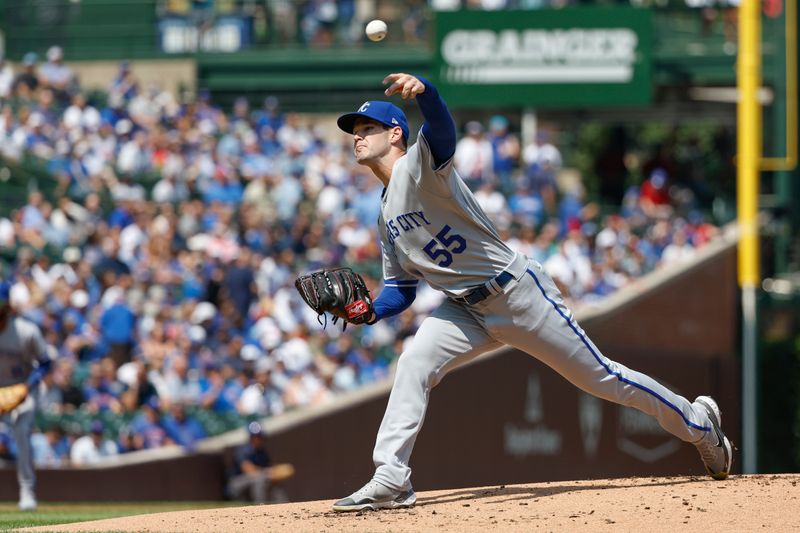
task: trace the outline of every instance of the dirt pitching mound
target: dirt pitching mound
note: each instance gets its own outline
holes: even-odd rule
[[[340,514],[331,511],[331,501],[317,501],[263,506],[160,513],[32,529],[37,531],[228,532],[319,532],[326,531],[383,532],[411,532],[430,531],[443,532],[568,531],[665,531],[686,533],[694,531],[705,533],[739,531],[800,531],[800,474],[736,476],[722,482],[693,477],[655,478],[634,478],[541,483],[436,491],[419,493],[417,506],[410,509]]]

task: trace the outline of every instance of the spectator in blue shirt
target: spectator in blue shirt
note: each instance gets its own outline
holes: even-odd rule
[[[172,403],[169,413],[162,418],[162,425],[170,439],[179,445],[189,449],[193,449],[197,441],[206,437],[207,433],[200,423],[193,418],[187,416],[185,405],[181,402]]]
[[[109,94],[109,99],[118,99],[126,103],[133,99],[139,92],[138,83],[134,77],[128,60],[122,60],[119,65],[117,74],[111,84]]]
[[[209,363],[206,368],[205,377],[201,379],[201,404],[203,408],[212,410],[219,413],[236,411],[236,401],[239,397],[231,399],[232,388],[223,376],[219,363]]]
[[[278,131],[284,124],[284,117],[279,111],[279,100],[274,96],[268,96],[264,99],[263,106],[263,111],[255,113],[256,127],[260,132],[265,127],[270,129],[273,133]]]
[[[128,306],[121,295],[119,299],[110,305],[103,313],[100,319],[100,332],[103,340],[108,346],[107,354],[119,366],[131,360],[131,352],[134,346],[136,325],[136,316]]]
[[[131,424],[131,429],[133,433],[132,442],[134,449],[144,449],[157,448],[169,443],[171,440],[160,423],[159,403],[157,398],[150,401],[142,407],[140,412],[134,419]]]
[[[544,206],[540,197],[532,191],[528,182],[524,180],[518,184],[516,192],[509,198],[508,205],[512,213],[514,221],[522,226],[533,227],[538,225],[542,220],[544,212]]]
[[[250,264],[252,255],[249,249],[245,248],[241,248],[239,254],[234,263],[226,268],[222,284],[224,295],[228,297],[232,302],[237,314],[237,319],[243,323],[247,317],[249,309],[256,296],[257,290],[255,283],[253,270]]]
[[[516,167],[516,163],[520,155],[520,143],[518,138],[509,131],[509,123],[507,118],[500,115],[496,115],[491,118],[489,122],[489,133],[488,138],[492,146],[494,171],[495,175],[499,180],[499,184],[503,193],[508,195],[512,190],[512,174]]]
[[[63,465],[64,461],[69,455],[69,443],[64,436],[62,431],[57,425],[45,431],[31,434],[31,446],[34,464],[38,467],[59,467]]]
[[[226,169],[219,168],[216,173],[213,181],[208,184],[203,193],[203,198],[206,203],[211,203],[215,201],[230,205],[240,204],[244,190],[241,184],[238,180],[232,173],[232,169]]]

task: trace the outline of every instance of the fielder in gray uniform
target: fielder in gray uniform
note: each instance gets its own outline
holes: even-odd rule
[[[419,278],[449,297],[421,325],[408,349],[399,357],[393,386],[372,456],[376,467],[373,478],[361,489],[334,504],[335,511],[407,507],[417,500],[411,484],[410,456],[424,419],[430,391],[447,373],[483,353],[504,345],[512,346],[541,360],[581,389],[596,396],[640,410],[655,417],[665,430],[698,448],[708,473],[716,479],[724,479],[731,469],[731,444],[721,430],[721,412],[713,399],[702,395],[692,402],[676,394],[649,377],[606,358],[585,334],[565,305],[559,290],[540,264],[508,248],[452,166],[456,139],[455,124],[435,88],[427,81],[408,74],[391,74],[385,78],[386,95],[401,94],[404,99],[415,98],[425,119],[415,144],[407,149],[409,130],[404,112],[388,102],[370,101],[338,119],[339,128],[353,135],[356,162],[369,167],[384,186],[379,224],[383,254],[384,289],[375,301],[374,321],[399,313],[412,303]]]
[[[3,281],[0,285],[0,387],[25,383],[28,392],[24,400],[10,412],[0,415],[13,429],[17,452],[17,475],[19,486],[19,509],[25,511],[34,511],[38,507],[35,495],[35,474],[30,440],[33,427],[36,404],[34,394],[42,377],[49,369],[52,362],[45,342],[37,326],[26,319],[15,315],[9,301],[10,283]]]

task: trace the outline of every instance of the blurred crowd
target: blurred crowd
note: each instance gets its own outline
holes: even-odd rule
[[[192,448],[199,439],[301,406],[324,404],[338,394],[384,378],[423,317],[440,303],[442,295],[423,284],[410,311],[372,326],[340,329],[320,319],[303,303],[292,284],[297,274],[325,267],[350,266],[364,274],[375,295],[381,290],[380,249],[376,227],[381,195],[381,184],[353,162],[351,138],[341,133],[328,138],[314,117],[282,112],[276,98],[266,98],[258,107],[240,98],[228,113],[216,107],[207,92],[183,102],[154,86],[141,89],[129,64],[124,62],[109,85],[106,103],[96,106],[80,92],[59,48],[48,51],[45,64],[28,55],[16,71],[6,63],[0,64],[0,154],[9,163],[40,159],[56,184],[51,195],[33,189],[25,202],[0,219],[0,274],[13,283],[10,300],[17,312],[38,324],[58,355],[52,371],[44,380],[35,448],[38,465],[88,464],[104,456],[173,444]],[[540,131],[532,142],[523,144],[504,116],[496,116],[487,122],[467,121],[457,147],[455,165],[510,246],[544,264],[574,304],[604,296],[665,263],[684,260],[718,232],[695,210],[690,193],[675,184],[666,169],[654,166],[643,183],[626,189],[623,202],[609,214],[586,198],[581,176],[565,167],[555,131]],[[14,456],[12,440],[0,429],[0,458]]]
[[[201,33],[211,29],[216,20],[227,17],[235,17],[242,21],[247,21],[252,40],[255,44],[272,43],[302,43],[317,47],[325,47],[333,45],[354,45],[364,40],[363,28],[368,21],[378,18],[390,21],[395,27],[391,33],[406,43],[417,43],[426,40],[430,10],[426,0],[205,0],[160,0],[156,8],[158,16],[163,19],[176,19],[193,24]]]
[[[425,43],[431,37],[433,13],[466,9],[471,10],[494,11],[515,9],[526,10],[557,9],[588,4],[579,0],[191,0],[160,0],[157,5],[157,15],[164,19],[175,18],[192,22],[201,32],[210,29],[215,19],[233,16],[248,21],[254,43],[302,43],[317,47],[337,45],[352,46],[364,41],[364,26],[372,19],[382,19],[391,25],[387,40],[409,44]],[[590,2],[594,5],[631,5],[635,7],[664,7],[668,5],[682,7],[705,7],[703,19],[713,23],[711,16],[716,13],[713,0],[705,3],[679,0],[606,0]],[[730,3],[723,1],[717,3],[724,7]]]

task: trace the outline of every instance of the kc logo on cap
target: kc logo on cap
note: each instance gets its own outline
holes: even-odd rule
[[[337,121],[339,128],[348,133],[353,133],[353,129],[355,122],[358,118],[367,118],[378,122],[388,127],[400,127],[404,138],[407,142],[409,135],[408,123],[404,113],[400,108],[389,102],[383,101],[366,101],[354,112],[342,115]]]

